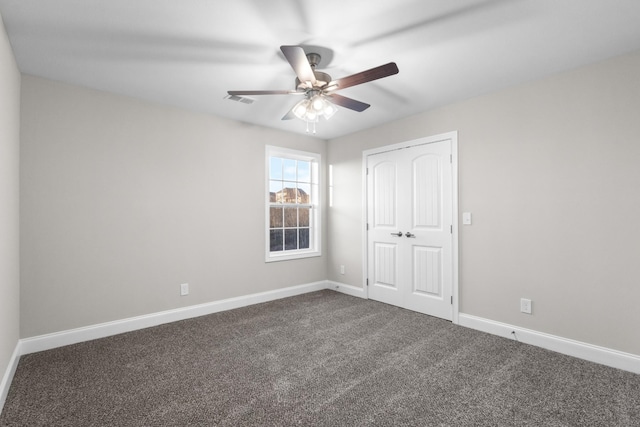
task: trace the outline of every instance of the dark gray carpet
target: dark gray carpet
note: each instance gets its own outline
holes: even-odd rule
[[[283,426],[290,425],[313,426],[405,425],[410,426],[640,426],[640,375],[609,368],[454,325],[448,322],[383,304],[323,291],[138,331],[21,357],[0,421],[1,426]]]

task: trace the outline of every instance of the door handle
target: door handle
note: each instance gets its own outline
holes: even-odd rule
[[[415,238],[416,236],[416,235],[409,232],[408,232],[404,235],[408,238]]]
[[[402,237],[403,233],[400,231],[397,233],[389,233],[393,236]]]

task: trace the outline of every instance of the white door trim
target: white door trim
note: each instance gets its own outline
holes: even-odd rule
[[[367,157],[371,155],[399,149],[412,147],[447,140],[451,140],[452,164],[452,229],[452,252],[453,270],[452,275],[453,281],[452,285],[453,305],[452,321],[455,325],[459,323],[459,291],[458,287],[459,279],[459,249],[458,240],[459,236],[458,219],[458,135],[457,131],[453,131],[437,135],[426,137],[367,150],[363,151],[362,162],[362,226],[363,230],[362,237],[362,249],[363,259],[362,266],[363,288],[368,299],[368,265],[367,226],[367,211],[368,207],[367,192]]]

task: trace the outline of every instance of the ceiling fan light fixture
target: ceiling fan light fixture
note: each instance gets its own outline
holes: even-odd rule
[[[292,111],[295,116],[307,123],[307,129],[309,128],[308,123],[314,123],[314,132],[315,130],[315,123],[317,123],[320,117],[324,117],[327,120],[333,116],[337,111],[337,107],[324,96],[320,92],[313,95],[307,94],[308,97],[300,101],[293,107]]]
[[[309,100],[305,98],[297,103],[293,108],[293,112],[296,117],[302,120],[305,120],[305,116],[307,112],[309,105]]]
[[[312,105],[314,110],[319,111],[317,112],[323,111],[326,106],[326,101],[319,95],[317,95],[312,98]]]
[[[325,105],[323,110],[323,114],[326,120],[330,119],[337,111],[337,107],[333,104],[331,102],[325,101]]]

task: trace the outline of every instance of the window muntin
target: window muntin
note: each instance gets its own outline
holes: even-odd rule
[[[311,153],[267,146],[267,210],[266,261],[273,261],[320,255],[320,237],[319,182],[319,176],[320,154]]]

